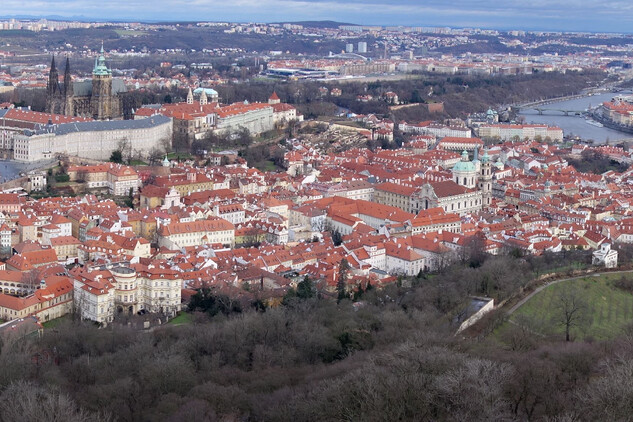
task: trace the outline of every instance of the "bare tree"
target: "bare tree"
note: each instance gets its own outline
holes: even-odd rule
[[[589,307],[576,286],[563,286],[554,300],[554,311],[553,322],[560,326],[564,327],[565,331],[565,341],[571,341],[571,330],[576,327],[581,327],[586,326],[590,322]]]
[[[93,414],[83,409],[79,408],[73,400],[65,394],[56,392],[50,392],[44,388],[27,381],[18,381],[9,385],[2,393],[2,404],[0,408],[0,421],[40,421],[44,420],[51,421],[109,421],[113,419],[107,414]]]
[[[130,159],[128,164],[131,164],[131,161],[142,161],[143,155],[143,151],[139,149],[133,149]]]
[[[170,153],[172,150],[172,141],[169,137],[164,137],[159,140],[159,143],[162,149],[165,153],[166,154]]]
[[[604,363],[603,374],[591,382],[586,390],[580,394],[580,401],[583,409],[588,420],[628,420],[633,410],[633,402],[629,399],[633,393],[633,362],[626,358],[608,360]]]
[[[157,165],[161,160],[163,155],[160,149],[156,147],[153,147],[148,153],[148,162],[150,166]]]
[[[511,351],[521,351],[530,350],[534,348],[537,342],[535,338],[537,328],[534,326],[538,323],[534,319],[526,315],[518,314],[509,325],[507,329],[502,336],[504,341],[509,345]]]
[[[254,226],[250,227],[245,231],[241,245],[241,247],[258,247],[261,243],[262,238],[261,233],[262,233],[260,229]]]
[[[132,158],[133,153],[131,144],[128,138],[126,137],[120,140],[117,145],[117,150],[121,152],[122,159],[129,164]]]

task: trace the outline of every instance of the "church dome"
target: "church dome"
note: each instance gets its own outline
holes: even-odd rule
[[[216,90],[209,88],[204,88],[198,87],[200,88],[196,88],[193,92],[194,95],[200,95],[204,92],[207,96],[213,97],[217,97],[218,96],[218,92]]]
[[[476,172],[476,169],[475,164],[468,159],[468,155],[467,151],[463,151],[462,155],[462,159],[460,162],[456,163],[454,167],[453,168],[453,172]]]

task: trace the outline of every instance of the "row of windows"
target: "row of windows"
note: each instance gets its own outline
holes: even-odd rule
[[[480,205],[480,200],[478,199],[474,201],[474,207]],[[457,202],[457,208],[458,210],[462,208],[461,203],[462,205],[461,201],[459,202]],[[464,201],[463,203],[463,207],[464,209],[468,207],[467,206],[468,201]],[[451,203],[451,210],[455,210],[455,203]],[[470,207],[473,207],[473,202],[471,199],[470,202]]]

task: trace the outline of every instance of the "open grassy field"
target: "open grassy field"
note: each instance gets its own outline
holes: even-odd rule
[[[254,165],[252,166],[254,167],[261,171],[268,172],[274,172],[280,169],[280,168],[275,165],[271,160],[263,160],[252,164]]]
[[[125,38],[126,37],[135,37],[149,34],[149,32],[145,31],[135,30],[115,29],[114,28],[114,32],[115,32],[120,36]]]
[[[581,279],[565,281],[552,285],[537,294],[528,301],[513,314],[509,320],[516,321],[528,320],[530,329],[544,335],[563,335],[565,327],[555,322],[557,316],[561,311],[559,300],[560,292],[571,287],[576,287],[579,295],[588,305],[588,319],[581,326],[572,330],[575,337],[582,338],[608,339],[619,335],[625,327],[633,322],[633,293],[616,287],[614,283],[623,277],[633,279],[633,274],[609,274],[598,276],[588,276]]]
[[[43,321],[42,326],[46,329],[50,329],[54,328],[67,321],[71,320],[71,316],[69,315],[65,315],[65,316],[44,322]]]
[[[185,160],[194,158],[194,156],[188,153],[184,152],[169,152],[171,153],[167,154],[167,158],[170,160],[176,159]]]
[[[168,323],[173,325],[177,325],[188,324],[192,322],[193,318],[192,319],[192,314],[184,312],[181,312],[179,315],[171,319]]]

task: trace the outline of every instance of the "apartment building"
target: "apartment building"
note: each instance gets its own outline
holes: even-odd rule
[[[198,246],[208,244],[221,244],[227,247],[232,247],[235,242],[235,226],[231,223],[221,218],[210,218],[212,219],[202,220],[191,222],[176,222],[160,226],[158,230],[158,241],[159,247],[165,247],[169,249],[179,249],[189,246]]]

